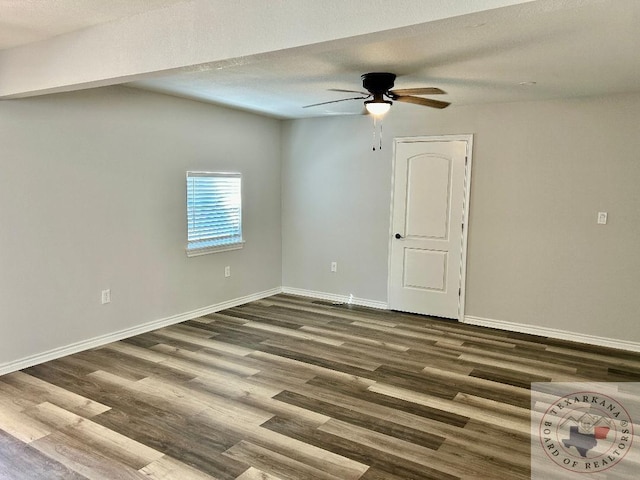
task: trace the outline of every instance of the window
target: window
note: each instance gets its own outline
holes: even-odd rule
[[[243,248],[242,228],[241,173],[220,173],[187,171],[187,214],[188,236],[187,252],[189,256],[199,255],[219,251]]]

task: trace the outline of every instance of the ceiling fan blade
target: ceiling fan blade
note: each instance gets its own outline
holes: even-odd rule
[[[446,92],[436,87],[426,87],[424,88],[418,88],[400,89],[396,89],[389,92],[399,96],[408,95],[427,95],[442,94],[446,94]]]
[[[348,98],[331,101],[317,103],[303,106],[302,108],[306,108],[319,106],[327,104],[335,103],[345,101],[351,100],[366,99],[370,97],[351,97],[353,98]]]
[[[445,108],[451,104],[448,102],[440,101],[431,99],[409,96],[397,96],[394,100],[402,102],[411,103],[424,106],[441,109]]]
[[[369,93],[367,92],[358,91],[341,89],[328,89],[328,91],[342,92],[347,93],[355,93],[363,95],[369,95]]]

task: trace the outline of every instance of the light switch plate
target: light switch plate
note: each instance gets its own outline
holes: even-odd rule
[[[607,212],[598,212],[597,221],[598,224],[603,224],[601,225],[607,224],[607,219],[608,215]]]
[[[111,302],[111,293],[110,289],[105,289],[107,290],[102,290],[101,295],[101,302],[103,305]]]

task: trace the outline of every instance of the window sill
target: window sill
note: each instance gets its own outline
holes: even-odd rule
[[[227,244],[215,246],[199,248],[186,249],[186,253],[188,257],[192,257],[204,255],[221,252],[242,249],[245,242],[241,240],[241,242]]]

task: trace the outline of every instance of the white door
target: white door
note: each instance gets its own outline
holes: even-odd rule
[[[463,320],[464,277],[466,261],[466,234],[464,226],[467,211],[470,176],[470,158],[472,135],[440,137],[423,137],[419,139],[397,139],[395,143],[394,170],[389,271],[389,309]]]

